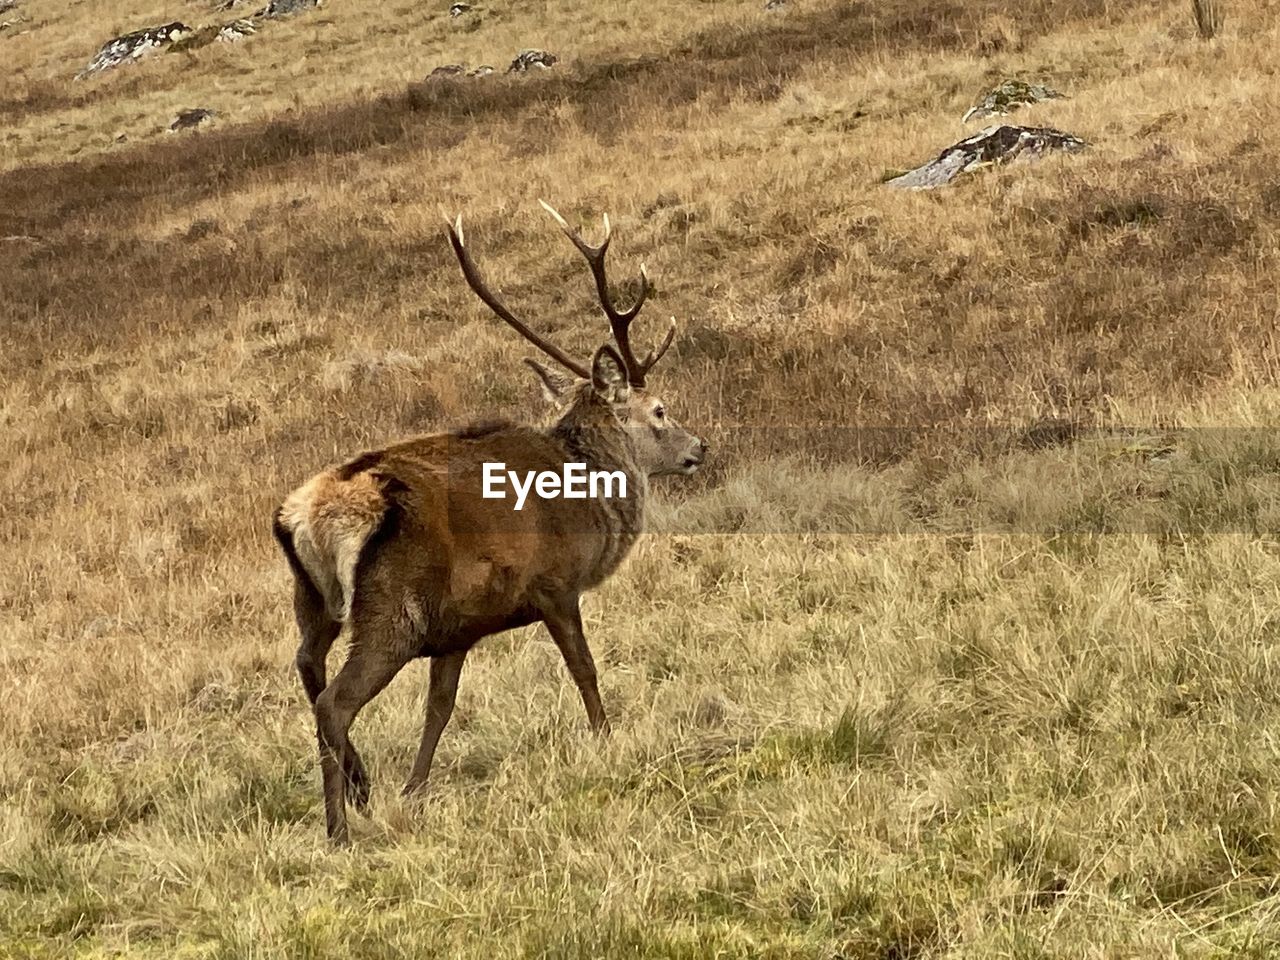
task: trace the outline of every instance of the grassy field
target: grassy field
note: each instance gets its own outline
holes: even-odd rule
[[[233,44],[155,57],[84,82],[70,79],[115,33],[166,21],[229,18],[189,1],[24,2],[0,43],[8,74],[0,95],[0,545],[0,957],[362,958],[1269,958],[1280,956],[1280,398],[1278,379],[1280,3],[1235,0],[1218,40],[1202,42],[1185,2],[939,0],[874,4],[798,0],[776,13],[754,0],[518,4],[492,0],[454,21],[443,3],[336,0]],[[461,212],[476,256],[510,301],[567,346],[586,351],[602,337],[584,266],[536,203],[540,196],[587,225],[611,214],[617,276],[645,261],[658,286],[646,316],[654,333],[674,313],[682,329],[657,382],[677,418],[715,443],[715,460],[696,480],[662,482],[651,535],[585,609],[614,736],[596,741],[557,650],[538,629],[493,638],[472,654],[424,802],[399,799],[421,728],[427,665],[410,665],[353,730],[376,783],[351,851],[326,847],[313,725],[294,671],[290,576],[268,530],[272,508],[312,471],[367,447],[482,416],[540,414],[523,346],[467,292],[444,236],[443,215]],[[1018,115],[1089,139],[1084,155],[984,171],[944,192],[903,195],[878,184],[964,135],[959,116],[992,83],[1009,74],[1048,82],[1070,96]],[[561,56],[553,71],[454,84],[420,82],[440,63],[505,64],[524,46]],[[221,114],[208,130],[163,134],[174,111],[202,105]]]

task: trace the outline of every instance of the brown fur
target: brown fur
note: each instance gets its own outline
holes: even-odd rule
[[[593,383],[580,383],[557,396],[567,402],[562,416],[548,430],[498,422],[406,440],[321,472],[291,493],[276,513],[276,533],[296,573],[295,610],[302,636],[297,666],[316,713],[323,762],[328,833],[339,843],[348,838],[344,799],[348,790],[360,808],[368,801],[368,776],[346,733],[357,712],[411,659],[434,658],[423,741],[406,792],[425,784],[437,741],[451,713],[458,675],[468,650],[486,635],[540,621],[546,623],[580,689],[592,728],[605,732],[607,725],[578,611],[579,597],[618,569],[643,529],[649,475],[693,472],[706,446],[665,416],[660,400],[624,384],[620,358],[604,347],[595,359]],[[543,499],[531,494],[518,512],[512,500],[482,499],[484,463],[501,462],[512,471],[561,471],[565,463],[585,463],[588,470],[620,471],[628,477],[626,498]],[[324,659],[343,623],[351,624],[351,653],[341,672],[326,687]]]

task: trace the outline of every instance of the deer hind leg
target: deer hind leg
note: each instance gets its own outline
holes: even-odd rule
[[[294,607],[296,620],[302,637],[295,659],[297,670],[310,703],[313,707],[326,684],[326,660],[328,652],[341,630],[341,623],[330,616],[324,598],[310,582],[298,577],[295,583]]]
[[[326,685],[326,660],[333,643],[341,631],[341,622],[333,619],[321,594],[308,582],[298,580],[295,587],[295,613],[302,639],[295,658],[296,666],[307,696],[313,708]],[[350,750],[343,758],[344,772],[352,790],[352,800],[357,809],[363,811],[367,805],[369,794],[369,776],[357,752]]]
[[[368,777],[349,737],[349,729],[359,711],[389,683],[409,659],[395,651],[371,648],[367,641],[361,646],[358,636],[346,663],[317,699],[315,710],[323,780],[327,830],[330,841],[344,846],[349,840],[346,812],[347,790],[351,789],[357,807],[368,802]],[[352,781],[352,771],[358,771],[359,781]]]
[[[431,659],[429,688],[427,697],[426,714],[421,743],[411,773],[403,791],[406,796],[418,793],[427,782],[438,741],[451,716],[454,707],[460,673],[467,654],[465,650]]]
[[[550,609],[544,610],[544,620],[553,639],[557,645],[580,692],[592,730],[606,736],[611,729],[598,692],[596,668],[584,634],[577,597],[573,601],[554,604]]]

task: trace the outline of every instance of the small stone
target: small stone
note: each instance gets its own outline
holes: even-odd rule
[[[466,74],[467,70],[466,64],[462,63],[451,63],[434,68],[428,75],[426,79],[429,81],[461,76]]]
[[[179,112],[168,128],[168,132],[176,132],[181,130],[194,128],[210,121],[217,116],[215,111],[205,108],[195,108]]]
[[[317,8],[322,5],[323,0],[270,0],[269,4],[254,14],[254,18],[266,18],[271,19],[289,16]]]
[[[467,74],[472,77],[483,77],[495,73],[495,68],[489,65],[482,65],[469,72],[471,73]]]
[[[559,58],[547,52],[534,49],[521,50],[510,65],[507,72],[526,72],[532,70],[548,69],[558,62]]]
[[[776,11],[784,9],[788,4],[788,0],[768,0],[764,5],[764,9],[767,11]]]
[[[453,2],[449,9],[449,15],[454,18],[459,17],[468,12],[472,9],[471,4],[463,2]]]

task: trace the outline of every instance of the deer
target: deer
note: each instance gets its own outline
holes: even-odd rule
[[[273,515],[273,531],[294,577],[294,613],[301,639],[294,662],[314,716],[320,759],[327,837],[336,847],[350,844],[346,801],[366,813],[371,779],[348,733],[357,715],[412,659],[430,659],[425,716],[419,748],[402,793],[411,797],[426,786],[439,740],[452,715],[461,672],[470,650],[487,636],[541,622],[545,625],[577,686],[591,731],[607,736],[610,726],[597,686],[597,671],[584,632],[579,600],[618,570],[644,529],[650,477],[695,474],[709,451],[709,443],[679,425],[646,383],[651,370],[667,352],[677,331],[674,318],[662,342],[639,360],[631,344],[631,326],[653,288],[643,264],[634,304],[622,311],[611,297],[605,261],[613,232],[606,213],[603,240],[593,246],[551,206],[540,201],[586,260],[611,334],[586,363],[559,348],[516,316],[483,279],[465,244],[461,215],[448,224],[448,238],[469,288],[501,320],[562,369],[551,369],[534,358],[525,358],[559,415],[545,427],[494,419],[398,442],[325,469],[288,494]],[[597,490],[586,498],[529,497],[518,512],[510,500],[483,496],[486,464],[543,472],[581,463],[619,478],[624,495]],[[349,630],[349,651],[341,669],[326,683],[327,654],[344,627]]]

